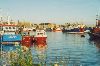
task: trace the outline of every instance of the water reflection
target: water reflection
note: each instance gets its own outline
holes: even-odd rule
[[[43,44],[37,44],[39,45],[35,45],[32,49],[33,60],[34,64],[39,64],[43,65],[46,64],[46,54],[47,44],[41,45]]]
[[[43,45],[42,44],[38,45],[34,46],[34,47],[38,54],[45,54],[47,48],[47,44]]]
[[[96,46],[100,53],[100,40],[98,39],[93,41],[95,46]]]
[[[93,46],[96,50],[97,51],[95,52],[100,52],[100,40],[98,39],[94,40],[89,40],[89,44]],[[99,53],[97,53],[97,54],[98,54]]]

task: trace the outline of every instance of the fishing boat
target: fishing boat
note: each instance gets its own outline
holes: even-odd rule
[[[90,40],[93,40],[100,39],[100,28],[98,27],[96,27],[92,29],[91,32],[88,33],[90,37]]]
[[[36,30],[35,41],[36,39],[36,45],[40,45],[39,46],[41,45],[42,46],[46,44],[47,43],[46,39],[47,41],[47,36],[45,31],[43,30]]]
[[[59,28],[55,28],[54,27],[53,32],[62,32],[61,28],[57,27]]]
[[[22,41],[21,42],[22,46],[26,46],[28,48],[33,46],[35,42],[34,36],[34,32],[32,31],[24,31],[24,29],[21,33],[22,37]]]
[[[20,44],[22,38],[20,37],[23,37],[19,34],[18,33],[17,29],[18,31],[18,29],[16,25],[5,25],[1,24],[0,26],[2,29],[0,35],[2,36],[0,37],[2,40],[2,42],[1,40],[2,44],[7,45],[15,45],[18,44],[16,45]]]
[[[79,25],[75,27],[71,26],[67,27],[68,28],[63,28],[62,32],[66,32],[72,34],[79,34],[84,33],[84,26],[86,25]]]
[[[18,28],[16,24],[10,24],[10,22],[6,23],[8,24],[0,24],[0,30],[1,28],[0,33],[1,37],[0,38],[2,39],[1,42],[3,45],[19,45],[21,41],[22,37],[19,33],[18,35]]]
[[[98,15],[97,14],[96,25],[96,26],[92,28],[90,32],[88,33],[90,37],[90,40],[95,40],[100,39],[100,20]]]
[[[33,28],[28,28],[24,27],[23,30],[24,31],[33,31],[35,29]]]
[[[23,37],[19,34],[17,33],[19,32],[18,29],[17,24],[11,20],[9,20],[9,16],[7,21],[5,21],[1,20],[0,25],[0,35],[1,35],[0,39],[2,39],[0,42],[5,45],[11,45],[20,44],[22,38],[20,37]]]
[[[8,34],[13,34],[13,35],[17,33],[18,32],[18,28],[17,23],[12,20],[10,20],[10,16],[7,17],[8,20],[7,21],[1,20],[4,18],[2,17],[1,16],[0,25],[0,33],[1,35]]]

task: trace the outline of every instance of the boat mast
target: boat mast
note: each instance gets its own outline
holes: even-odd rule
[[[2,9],[0,7],[0,23],[1,25],[3,20],[2,13]]]
[[[8,16],[7,19],[8,25],[10,25],[10,16]]]

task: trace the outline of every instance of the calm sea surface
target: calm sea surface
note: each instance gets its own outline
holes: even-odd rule
[[[48,65],[46,66],[50,66],[54,64],[59,64],[59,66],[100,66],[100,45],[99,41],[93,42],[95,41],[89,41],[89,37],[88,34],[85,34],[85,37],[81,37],[81,34],[70,34],[59,32],[47,32],[48,37],[47,38],[47,46],[45,46],[45,47],[41,49],[34,47],[31,48],[32,53],[33,57],[33,62],[36,63],[43,62],[41,63],[45,63]],[[10,49],[12,49],[15,47],[10,47]],[[38,58],[36,57],[38,54]],[[7,47],[6,48],[7,50]]]

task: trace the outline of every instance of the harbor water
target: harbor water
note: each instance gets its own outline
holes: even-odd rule
[[[33,62],[36,63],[41,63],[42,65],[43,66],[54,66],[52,65],[58,66],[56,65],[63,66],[100,66],[100,43],[98,42],[90,41],[89,38],[88,34],[84,34],[85,36],[86,37],[81,37],[81,34],[70,34],[59,32],[47,32],[48,37],[47,38],[47,44],[44,48],[40,49],[41,48],[32,47],[31,50],[33,57]],[[5,52],[6,51],[11,51],[15,49],[15,47],[13,46],[3,46]]]

